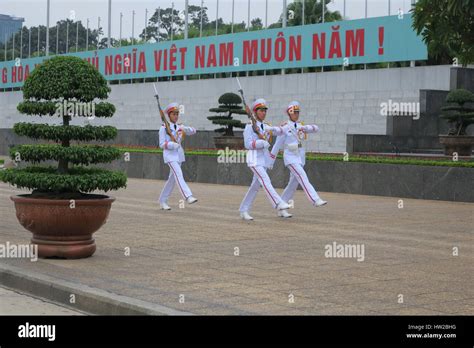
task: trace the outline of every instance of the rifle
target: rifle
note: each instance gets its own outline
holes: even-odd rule
[[[266,138],[264,134],[260,133],[256,124],[257,121],[255,115],[252,113],[245,100],[244,93],[238,77],[236,77],[237,82],[239,86],[239,90],[238,90],[241,95],[247,114],[250,119],[252,123],[252,127],[254,131],[258,136],[261,140],[266,140]]]
[[[166,131],[167,133],[170,137],[172,141],[177,143],[176,139],[172,133],[170,127],[169,122],[166,118],[166,117],[162,109],[160,104],[159,97],[155,84],[153,82],[153,86],[155,91],[155,98],[156,98],[159,111],[160,115],[162,120],[165,125]]]

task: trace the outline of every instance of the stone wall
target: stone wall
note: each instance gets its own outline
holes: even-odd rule
[[[346,135],[351,134],[367,134],[382,135],[387,134],[387,117],[380,116],[380,104],[389,100],[408,102],[419,102],[421,89],[440,90],[450,90],[450,66],[428,66],[426,67],[378,69],[348,71],[244,77],[240,78],[249,103],[258,97],[264,97],[269,103],[268,121],[273,124],[278,124],[287,119],[285,115],[285,106],[292,100],[299,100],[302,104],[302,120],[306,123],[314,123],[320,126],[322,132],[309,138],[308,151],[328,152],[346,152]],[[219,78],[196,80],[164,82],[157,83],[163,107],[170,101],[177,101],[185,105],[185,113],[180,120],[202,131],[209,131],[217,128],[205,117],[209,115],[208,109],[216,106],[218,97],[225,92],[237,92],[236,78]],[[121,130],[136,131],[133,141],[140,146],[149,136],[146,131],[156,130],[161,124],[158,114],[151,83],[112,85],[110,101],[116,105],[117,111],[112,119],[95,119],[89,122],[99,125],[110,124]],[[59,118],[21,116],[15,108],[22,98],[22,91],[0,93],[0,129],[11,129],[16,122],[59,123]],[[206,132],[196,143],[212,145],[213,132]],[[84,124],[85,119],[75,119],[72,124]],[[245,115],[240,118],[245,121]]]

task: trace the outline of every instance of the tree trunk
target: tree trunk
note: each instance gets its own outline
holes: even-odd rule
[[[60,159],[58,165],[58,172],[62,174],[67,174],[68,172],[68,161],[63,159]],[[65,126],[69,126],[70,115],[64,115],[63,118],[63,125]],[[70,140],[68,139],[62,139],[62,141],[61,145],[64,147],[69,147],[70,145]]]

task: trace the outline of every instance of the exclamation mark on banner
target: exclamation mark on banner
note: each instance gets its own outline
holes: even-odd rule
[[[383,55],[384,53],[383,43],[384,41],[384,27],[379,27],[379,47],[378,51],[379,55]]]

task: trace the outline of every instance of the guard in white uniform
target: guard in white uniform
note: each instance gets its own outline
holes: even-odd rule
[[[184,139],[185,135],[193,135],[196,133],[196,129],[192,127],[188,127],[177,123],[179,115],[179,107],[178,103],[171,103],[166,107],[165,112],[168,116],[170,120],[169,126],[172,137],[168,133],[165,124],[163,123],[159,131],[159,145],[162,150],[163,148],[163,158],[165,163],[169,165],[170,169],[169,177],[160,195],[159,200],[162,210],[171,210],[167,202],[176,182],[181,194],[187,203],[191,204],[197,202],[197,199],[193,196],[191,191],[184,179],[180,164],[185,161],[184,151],[181,145],[182,140]]]
[[[282,127],[273,127],[263,122],[266,116],[266,111],[268,107],[264,99],[258,99],[252,104],[252,109],[256,116],[256,131],[252,124],[247,124],[244,130],[244,144],[247,151],[247,164],[254,174],[251,185],[240,206],[240,215],[243,220],[254,220],[248,213],[255,199],[260,186],[264,188],[266,194],[273,208],[280,210],[288,209],[289,205],[283,201],[279,194],[274,189],[266,170],[271,167],[273,162],[272,155],[269,150],[270,145],[269,141],[272,134],[281,135],[284,131]]]
[[[290,201],[300,184],[310,202],[315,206],[321,206],[328,203],[321,199],[315,189],[311,184],[304,169],[305,161],[305,150],[304,143],[309,133],[315,133],[319,131],[319,127],[315,125],[304,125],[299,122],[300,104],[296,101],[292,101],[287,108],[287,113],[290,119],[281,125],[284,129],[284,133],[278,137],[271,151],[272,159],[274,161],[280,149],[284,149],[283,157],[285,166],[290,170],[290,179],[281,197],[286,202]],[[285,210],[277,212],[279,216],[287,218],[293,216]]]

